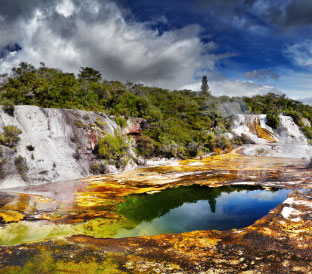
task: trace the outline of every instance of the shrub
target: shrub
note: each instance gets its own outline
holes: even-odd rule
[[[119,160],[122,156],[126,155],[128,149],[128,145],[123,138],[119,135],[113,136],[109,134],[107,134],[107,135],[100,139],[98,143],[98,149],[97,153],[100,158],[109,159]]]
[[[151,138],[147,136],[143,135],[137,140],[137,150],[138,154],[146,158],[151,157],[152,154],[154,150],[154,144]]]
[[[4,169],[4,165],[6,162],[6,158],[4,158],[0,160],[0,179],[4,179],[6,175]]]
[[[90,167],[90,171],[94,174],[104,174],[105,172],[105,165],[102,163],[94,163],[96,164],[91,164]]]
[[[22,131],[16,127],[12,125],[7,125],[9,126],[4,126],[4,131],[1,135],[0,133],[0,144],[7,146],[11,148],[15,147],[20,139],[19,135],[23,132]]]
[[[14,102],[8,99],[4,99],[6,100],[3,100],[2,105],[3,103],[3,108],[4,112],[11,116],[14,116]]]
[[[118,125],[122,128],[123,128],[127,127],[127,122],[124,117],[120,116],[116,117],[116,124]]]
[[[34,151],[35,147],[31,145],[27,145],[26,147],[28,151]]]
[[[23,180],[26,181],[27,181],[27,177],[26,173],[27,173],[29,169],[27,163],[26,159],[20,155],[15,159],[15,161],[14,162],[19,174],[20,174]]]
[[[189,155],[189,156],[193,157],[197,156],[199,148],[199,144],[193,141],[191,142],[189,142],[187,146],[187,151]]]
[[[278,114],[279,113],[272,113],[272,112],[267,114],[267,120],[266,124],[272,128],[275,129],[279,126],[280,122],[280,120]]]

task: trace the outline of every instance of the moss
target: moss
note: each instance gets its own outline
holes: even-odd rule
[[[68,259],[64,260],[55,259],[54,254],[50,251],[41,250],[40,254],[36,255],[23,266],[14,266],[6,267],[0,272],[6,274],[11,274],[15,273],[24,274],[49,273],[53,274],[66,273],[77,273],[100,274],[127,274],[130,272],[122,270],[124,269],[121,261],[119,261],[119,256],[112,254],[107,254],[105,258],[101,262],[95,261],[97,260],[91,258],[86,260],[76,260],[76,261]],[[137,273],[136,271],[131,273]]]
[[[31,242],[38,241],[60,237],[69,236],[74,234],[73,228],[69,225],[57,225],[52,223],[44,222],[38,222],[20,221],[17,223],[11,223],[0,229],[0,245],[13,245]],[[10,221],[18,221],[18,219],[22,219],[24,216],[17,212],[12,212],[12,216],[7,214],[11,212],[6,212],[5,215],[0,215],[5,217],[10,218]]]
[[[95,122],[95,123],[100,129],[105,130],[106,123],[105,123],[100,120],[99,119],[98,117],[96,121]]]
[[[74,123],[75,126],[79,128],[84,128],[85,125],[84,124],[81,120],[75,120]]]

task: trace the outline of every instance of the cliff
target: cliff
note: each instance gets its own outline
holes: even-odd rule
[[[16,147],[12,148],[2,145],[2,159],[6,159],[2,167],[2,178],[0,182],[0,188],[4,188],[37,184],[45,182],[69,180],[77,179],[91,175],[91,165],[99,162],[91,151],[95,144],[97,136],[102,136],[106,134],[114,135],[115,131],[121,132],[120,127],[104,113],[87,112],[82,110],[60,109],[51,109],[41,108],[34,106],[16,106],[12,117],[1,109],[0,112],[0,130],[3,131],[3,127],[9,125],[13,125],[22,131]],[[15,162],[18,155],[25,158],[28,169],[27,173],[22,177]],[[134,163],[129,161],[127,169],[134,167]],[[112,171],[117,170],[111,167]]]

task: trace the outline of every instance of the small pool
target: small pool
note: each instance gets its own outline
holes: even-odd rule
[[[116,206],[115,212],[130,220],[134,224],[130,229],[123,228],[114,235],[114,238],[150,235],[166,233],[179,233],[197,230],[210,230],[208,229],[220,230],[239,229],[251,225],[258,219],[266,215],[272,209],[285,200],[287,196],[291,191],[287,189],[276,189],[268,190],[257,187],[244,186],[234,187],[230,186],[226,187],[212,188],[193,185],[167,189],[155,194],[150,194],[130,195],[121,203]]]

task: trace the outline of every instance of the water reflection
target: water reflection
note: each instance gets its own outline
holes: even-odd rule
[[[265,190],[260,188],[252,187],[228,187],[210,188],[198,186],[189,186],[170,189],[151,195],[145,194],[128,196],[124,202],[117,205],[116,212],[135,222],[137,226],[131,229],[121,229],[114,237],[123,237],[145,235],[151,235],[163,233],[179,233],[188,231],[213,229],[224,230],[246,227],[265,215],[285,199],[290,190],[284,189]]]

